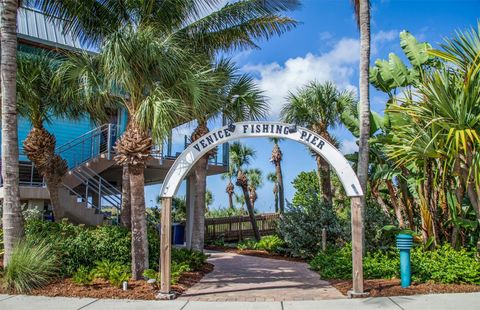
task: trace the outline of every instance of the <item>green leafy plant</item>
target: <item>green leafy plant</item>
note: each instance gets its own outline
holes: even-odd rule
[[[172,249],[172,262],[179,264],[186,264],[190,270],[199,270],[205,264],[207,257],[206,255],[200,252],[186,249]]]
[[[77,284],[82,285],[91,285],[93,281],[95,278],[95,270],[91,270],[88,268],[84,266],[80,266],[77,271],[73,274],[72,281]]]
[[[191,270],[187,263],[182,263],[172,262],[171,269],[171,283],[172,285],[177,284],[179,280],[182,273],[186,272],[191,271]]]
[[[285,243],[281,238],[276,235],[269,235],[271,236],[266,236],[261,238],[261,239],[256,245],[256,249],[259,249],[264,250],[270,252],[278,252],[279,249],[285,245]]]
[[[108,281],[111,270],[112,270],[117,267],[119,263],[115,262],[113,262],[107,259],[103,259],[103,260],[95,262],[95,266],[94,270],[96,279],[97,278],[101,278]]]
[[[108,281],[113,285],[117,287],[121,287],[123,282],[128,280],[130,279],[130,275],[129,273],[124,266],[118,265],[117,265],[111,270],[110,271],[108,277]]]
[[[28,293],[34,289],[39,288],[47,284],[57,276],[58,270],[57,266],[58,260],[50,245],[45,242],[38,243],[32,242],[24,241],[16,245],[12,252],[9,263],[4,272],[3,280],[7,289],[19,293]]]
[[[247,239],[240,241],[237,245],[237,249],[241,250],[256,249],[257,243],[255,240],[251,239]]]

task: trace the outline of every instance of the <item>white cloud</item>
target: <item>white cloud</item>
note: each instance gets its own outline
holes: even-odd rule
[[[356,140],[343,140],[341,143],[340,151],[345,155],[347,154],[351,154],[357,151],[358,151],[358,146],[356,142]]]
[[[252,65],[248,65],[243,68],[244,71],[249,71],[259,76],[257,82],[260,88],[263,89],[270,100],[271,114],[272,119],[278,118],[281,108],[284,104],[289,91],[293,91],[310,81],[315,80],[322,82],[329,80],[333,81],[342,89],[348,89],[356,91],[357,88],[350,82],[355,72],[359,57],[359,43],[357,39],[343,38],[335,44],[330,51],[317,55],[312,53],[308,53],[302,57],[290,58],[283,65],[276,62],[266,64]]]

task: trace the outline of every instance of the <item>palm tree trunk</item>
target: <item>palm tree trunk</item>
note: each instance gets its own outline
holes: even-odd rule
[[[320,188],[322,197],[322,200],[325,205],[332,206],[332,192],[330,172],[330,168],[329,164],[323,157],[318,155],[317,157],[316,155],[317,162],[318,172],[320,184]]]
[[[280,213],[283,214],[285,210],[285,202],[284,191],[283,176],[281,166],[281,162],[276,162],[275,164],[277,181],[278,185],[278,195],[276,195],[276,201],[275,203],[279,208]],[[278,205],[278,201],[279,199],[279,203]]]
[[[256,221],[255,217],[253,204],[252,204],[248,190],[248,186],[241,186],[243,193],[249,216],[254,234],[255,239],[260,242],[260,235]]]
[[[201,158],[200,158],[194,168],[194,173],[196,190],[195,195],[193,210],[193,219],[192,240],[191,245],[193,250],[199,251],[203,252],[204,246],[205,224],[205,212],[206,180],[206,171],[208,163],[208,155],[205,155]]]
[[[380,206],[384,214],[389,218],[390,218],[390,215],[388,207],[385,202],[381,196],[379,191],[378,188],[378,184],[374,184],[372,181],[370,185],[372,194],[373,195],[377,202]]]
[[[369,151],[368,139],[370,138],[370,114],[369,91],[369,77],[370,55],[370,5],[369,0],[359,0],[359,14],[358,18],[360,31],[360,54],[359,77],[359,89],[360,97],[359,110],[360,127],[357,172],[360,184],[364,195],[360,200],[361,225],[360,232],[362,236],[362,243],[365,244],[365,236],[363,220],[366,203],[366,198],[368,177]],[[365,255],[366,247],[362,246]]]
[[[122,165],[122,189],[121,212],[120,217],[121,225],[131,231],[131,198],[129,172],[129,165]]]
[[[229,205],[229,209],[233,209],[233,193],[228,193],[228,195],[229,201],[228,199]]]
[[[64,215],[61,211],[59,193],[59,187],[60,185],[56,177],[52,176],[46,176],[45,179],[46,185],[49,192],[50,199],[52,210],[53,215],[56,222],[58,222],[62,219]]]
[[[14,245],[24,237],[24,224],[20,206],[19,183],[19,167],[18,162],[19,158],[18,147],[17,117],[16,94],[16,82],[17,62],[16,58],[17,50],[17,16],[18,0],[2,0],[0,35],[1,39],[1,109],[1,123],[2,129],[1,138],[2,142],[1,147],[1,155],[3,186],[3,218],[4,250],[3,265],[7,267]]]
[[[147,236],[146,213],[144,193],[144,167],[136,167],[130,166],[129,169],[130,173],[129,177],[131,194],[131,218],[132,240],[132,277],[134,280],[138,280],[142,278],[144,270],[148,268],[148,241]]]
[[[401,206],[399,205],[397,196],[396,191],[391,180],[386,180],[386,183],[387,187],[390,197],[390,199],[394,208],[395,214],[400,228],[404,228],[406,226],[405,225],[402,213]]]
[[[412,230],[415,230],[415,225],[414,220],[413,209],[414,205],[412,200],[409,194],[407,182],[401,177],[399,177],[399,183],[400,189],[402,196],[403,201],[406,211],[408,219],[409,228]]]
[[[280,209],[279,211],[279,192],[274,191],[274,199],[275,213],[279,213]]]

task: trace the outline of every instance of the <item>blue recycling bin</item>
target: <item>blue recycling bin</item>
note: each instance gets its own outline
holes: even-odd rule
[[[184,244],[185,232],[185,228],[184,224],[178,223],[174,223],[172,226],[172,244],[177,245],[182,245]]]

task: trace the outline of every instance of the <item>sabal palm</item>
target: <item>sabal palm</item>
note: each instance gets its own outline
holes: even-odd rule
[[[244,199],[250,219],[254,233],[255,238],[260,241],[260,235],[255,218],[253,206],[250,199],[248,180],[245,171],[249,164],[256,154],[254,150],[244,145],[239,142],[234,142],[230,147],[230,164],[234,166],[234,168],[237,173],[236,180],[235,184],[242,189]]]
[[[281,115],[284,121],[297,124],[308,128],[318,134],[331,143],[335,145],[335,138],[330,134],[330,130],[336,127],[340,122],[340,116],[345,106],[350,106],[355,100],[352,92],[346,91],[339,91],[335,85],[331,82],[319,83],[314,81],[297,90],[295,93],[290,93],[288,97],[288,103],[282,108]],[[332,205],[332,192],[330,176],[330,168],[328,163],[324,158],[319,155],[314,155],[316,156],[320,186],[322,192],[323,202],[328,205]]]
[[[283,158],[283,154],[279,146],[280,139],[276,138],[271,138],[271,141],[273,141],[274,145],[271,156],[271,161],[275,166],[276,173],[276,177],[275,186],[277,187],[278,195],[275,196],[276,201],[275,202],[275,208],[276,212],[284,213],[284,209],[285,200],[284,196],[283,175],[282,171],[281,162]],[[280,203],[278,206],[278,199]],[[279,208],[279,210],[276,209]]]
[[[67,99],[85,93],[84,98],[97,100],[98,96],[90,93],[103,95],[108,98],[115,97],[128,113],[128,122],[127,129],[117,142],[115,159],[119,165],[128,167],[131,195],[132,217],[132,273],[134,278],[140,278],[146,266],[148,254],[145,215],[144,186],[144,168],[149,157],[153,141],[160,142],[173,126],[179,123],[184,115],[180,98],[184,94],[183,81],[193,74],[185,64],[192,61],[178,44],[169,37],[160,38],[154,28],[148,26],[135,29],[128,27],[107,37],[98,55],[81,54],[72,56],[59,68],[57,79],[63,81],[68,86],[63,94]]]
[[[227,50],[234,48],[258,48],[255,41],[284,33],[297,25],[296,21],[281,14],[287,11],[293,10],[299,7],[299,0],[272,0],[266,1],[246,0],[229,3],[220,8],[221,0],[101,0],[88,1],[32,0],[45,11],[66,21],[66,30],[81,38],[84,42],[93,44],[101,42],[108,36],[127,26],[136,27],[143,24],[154,24],[160,34],[173,36],[186,42],[197,51],[212,53],[220,49]]]
[[[17,101],[19,114],[30,122],[32,127],[23,144],[24,153],[34,164],[45,181],[48,189],[53,213],[56,220],[60,220],[64,214],[61,210],[58,191],[62,178],[67,171],[67,166],[65,160],[55,153],[56,140],[54,136],[44,128],[44,124],[50,122],[53,117],[65,117],[74,119],[89,112],[91,116],[98,117],[104,116],[103,111],[97,112],[85,105],[83,101],[68,102],[61,99],[60,93],[61,89],[54,81],[55,71],[61,61],[53,55],[43,52],[39,52],[34,54],[18,53],[17,59],[18,63],[17,80]]]
[[[274,209],[276,213],[279,212],[279,206],[278,201],[279,203],[278,187],[277,174],[272,172],[267,174],[267,179],[268,181],[273,183],[274,204]]]
[[[256,202],[258,198],[257,189],[263,186],[263,178],[262,171],[259,169],[256,168],[252,169],[247,169],[246,173],[248,180],[248,185],[249,195],[253,210],[255,207],[255,202]]]
[[[209,131],[207,125],[209,120],[213,119],[220,116],[220,111],[223,118],[228,121],[232,121],[253,120],[261,118],[266,114],[266,107],[265,98],[250,76],[238,74],[238,70],[230,61],[222,60],[204,75],[200,75],[197,85],[201,82],[205,86],[206,90],[196,96],[192,96],[192,100],[186,103],[189,108],[189,114],[196,120],[198,125],[191,137],[192,142],[197,140]],[[192,248],[199,251],[203,251],[204,239],[204,212],[203,208],[205,204],[203,199],[206,188],[206,173],[209,157],[214,155],[214,152],[209,152],[198,161],[194,169],[194,173],[197,191],[194,208],[192,243]],[[233,193],[231,186],[226,192]],[[232,166],[230,170],[233,176]],[[231,199],[231,193],[228,198]]]

